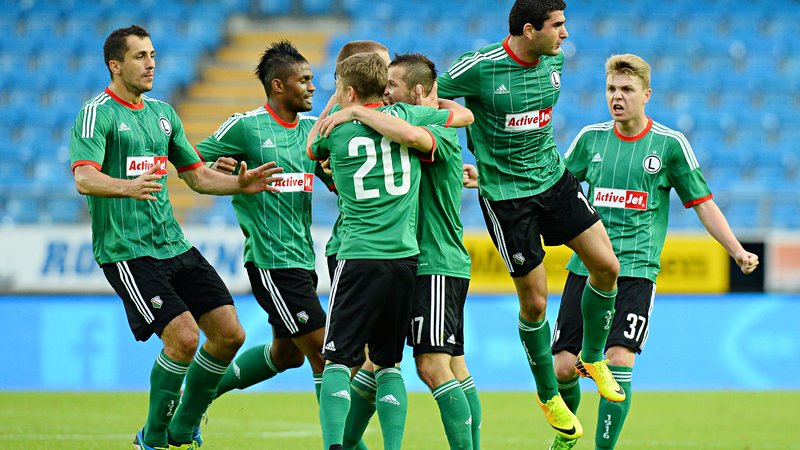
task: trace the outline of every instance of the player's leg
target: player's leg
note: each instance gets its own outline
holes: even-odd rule
[[[598,449],[613,449],[620,435],[632,402],[632,377],[636,354],[641,352],[647,340],[651,313],[656,289],[654,283],[646,279],[622,277],[619,281],[619,294],[617,298],[617,311],[608,340],[608,349],[605,354],[609,361],[609,368],[626,394],[625,401],[614,403],[601,397],[598,412],[597,428],[595,440]]]
[[[374,281],[369,292],[380,307],[379,314],[371,330],[368,343],[371,359],[375,366],[376,392],[376,409],[380,421],[385,449],[399,449],[402,445],[408,406],[406,389],[400,368],[395,366],[401,362],[410,320],[412,299],[416,279],[417,257],[411,257],[394,260],[381,261],[375,265],[371,275]]]
[[[162,340],[164,347],[156,359],[151,370],[148,415],[143,429],[134,441],[154,448],[167,447],[167,428],[179,400],[181,387],[199,341],[199,329],[188,308],[167,281],[175,269],[170,260],[157,260],[147,256],[127,261],[105,264],[101,266],[105,276],[123,302],[130,327],[137,341],[147,341],[153,333]]]
[[[462,387],[450,367],[453,352],[457,344],[456,334],[463,315],[463,305],[468,285],[468,279],[448,277],[441,275],[426,275],[417,277],[408,343],[413,347],[417,373],[430,390],[437,403],[444,428],[451,449],[472,449],[471,417],[470,408]]]
[[[351,406],[346,420],[343,446],[344,450],[363,450],[367,448],[363,441],[363,435],[372,417],[376,411],[375,398],[376,400],[376,384],[374,372],[375,369],[367,354],[367,358],[362,366],[354,375],[350,383],[351,397]]]
[[[454,375],[461,385],[470,409],[471,419],[471,424],[472,446],[473,450],[480,450],[480,434],[482,419],[482,409],[481,404],[474,380],[467,367],[462,347],[459,357],[454,355],[451,359],[450,364],[451,369]]]
[[[372,260],[339,260],[337,264],[331,289],[323,350],[323,358],[327,361],[323,373],[320,394],[320,420],[323,438],[324,448],[342,448],[344,431],[351,402],[350,380],[352,367],[360,366],[364,361],[364,348],[378,315],[378,309],[374,303],[378,299],[370,289],[371,284],[375,280]]]
[[[207,339],[195,355],[187,372],[184,391],[179,405],[169,425],[168,434],[171,440],[170,444],[190,444],[208,406],[216,396],[217,388],[231,361],[244,341],[245,333],[238,319],[231,295],[215,270],[195,248],[180,256],[183,269],[177,272],[173,280],[176,291],[188,306]]]
[[[537,399],[550,425],[565,437],[576,438],[582,434],[582,425],[566,406],[558,393],[550,348],[551,330],[546,316],[547,292],[546,272],[543,264],[544,250],[541,245],[539,215],[542,211],[541,200],[536,196],[513,200],[496,201],[480,198],[480,203],[488,231],[514,282],[520,304],[518,323],[520,339],[526,354],[528,363],[536,383]]]

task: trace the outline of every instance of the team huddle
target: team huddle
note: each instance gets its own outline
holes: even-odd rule
[[[214,133],[192,147],[172,106],[143,95],[152,89],[156,53],[147,31],[137,25],[112,31],[104,45],[104,58],[112,80],[105,91],[85,104],[72,129],[70,153],[76,187],[88,198],[95,258],[123,304],[135,339],[143,341],[156,334],[165,344],[151,370],[149,410],[143,427],[133,438],[136,450],[199,448],[204,443],[199,424],[210,403],[228,391],[246,388],[309,361],[313,375],[324,449],[366,449],[362,435],[377,412],[386,449],[401,449],[407,413],[407,392],[399,366],[405,345],[411,345],[418,373],[436,400],[450,449],[480,449],[481,404],[464,356],[464,310],[470,279],[470,257],[464,246],[460,209],[462,188],[477,188],[487,229],[513,281],[520,303],[518,333],[536,385],[536,399],[555,434],[550,449],[572,449],[584,431],[575,414],[580,402],[579,376],[592,378],[601,395],[595,444],[597,449],[614,449],[631,403],[633,362],[645,345],[666,228],[670,190],[674,188],[687,209],[692,206],[711,235],[723,245],[745,274],[756,269],[759,257],[743,249],[714,201],[687,138],[644,115],[650,95],[650,66],[637,55],[613,55],[606,62],[606,97],[612,120],[583,128],[563,157],[554,143],[551,119],[561,88],[566,3],[559,0],[516,0],[509,13],[509,35],[504,40],[462,55],[440,76],[430,59],[418,53],[394,55],[375,40],[346,43],[337,56],[336,91],[319,118],[307,116],[315,90],[310,64],[288,40],[270,44],[259,59],[255,73],[267,94],[264,106],[228,117]],[[245,338],[231,295],[214,269],[185,238],[172,212],[165,185],[167,160],[195,192],[229,196],[245,239],[243,260],[255,298],[269,316],[273,340],[239,352]],[[326,247],[331,288],[327,312],[319,305],[311,230],[311,198],[316,178],[337,195],[339,214]],[[574,251],[554,331],[546,318],[547,288],[543,244],[567,246]],[[477,167],[464,164],[456,128],[469,127],[467,148],[476,155]],[[207,339],[199,346],[200,329]]]

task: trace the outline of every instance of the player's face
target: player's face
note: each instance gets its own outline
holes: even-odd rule
[[[384,94],[384,102],[387,104],[392,104],[400,102],[405,103],[414,104],[413,94],[405,80],[406,68],[395,66],[389,68],[387,85]]]
[[[155,63],[155,51],[152,43],[149,37],[141,38],[135,35],[131,35],[126,38],[127,48],[123,62],[118,62],[119,66],[119,74],[126,89],[130,92],[136,95],[151,91],[153,86]]]
[[[638,77],[634,77],[621,73],[610,74],[607,78],[606,97],[608,107],[613,120],[617,122],[623,122],[637,118],[641,118],[645,116],[645,105],[649,99],[651,91],[650,89],[644,89],[642,81]]]
[[[566,19],[563,11],[558,10],[550,13],[549,18],[544,22],[541,32],[533,29],[534,38],[532,44],[534,46],[533,53],[541,55],[546,55],[553,56],[557,55],[564,40],[568,38],[568,34],[565,24]]]
[[[312,81],[313,76],[308,63],[298,63],[293,66],[294,68],[293,72],[289,75],[284,83],[284,97],[287,107],[291,110],[297,112],[303,112],[312,110],[312,98],[315,91],[315,87]]]

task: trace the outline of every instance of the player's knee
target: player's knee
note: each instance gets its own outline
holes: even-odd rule
[[[244,329],[240,326],[230,328],[232,329],[227,332],[222,334],[216,338],[218,345],[234,353],[240,349],[244,343],[246,335]]]
[[[281,371],[301,367],[305,361],[305,355],[299,351],[279,351],[277,352],[273,352],[272,357],[273,361]]]
[[[535,322],[541,320],[545,315],[547,303],[546,296],[532,295],[524,298],[520,297],[520,312],[524,319],[531,322]]]
[[[554,360],[554,369],[557,380],[561,382],[564,382],[572,380],[577,376],[575,369],[575,360],[570,358],[557,356]]]
[[[179,361],[188,361],[192,359],[197,350],[199,343],[199,334],[198,330],[184,329],[176,333],[171,334],[170,338],[164,340],[165,352],[170,357]]]
[[[430,389],[434,389],[443,382],[451,378],[445,369],[438,361],[424,358],[417,358],[416,363],[417,373],[420,378]]]

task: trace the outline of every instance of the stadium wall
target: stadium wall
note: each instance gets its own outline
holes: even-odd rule
[[[796,317],[800,316],[800,295],[775,294],[676,295],[666,294],[657,296],[644,353],[638,358],[634,376],[639,390],[800,390],[800,329],[796,325]],[[0,366],[0,390],[145,390],[152,364],[161,347],[155,337],[144,343],[135,343],[127,324],[121,302],[114,296],[27,296],[7,295],[0,298],[0,339],[4,343],[3,362]],[[466,358],[479,389],[486,391],[533,390],[533,381],[518,338],[517,323],[518,305],[514,295],[469,295],[465,312]],[[250,295],[236,295],[239,318],[248,333],[245,348],[271,340],[265,314]],[[253,389],[268,391],[312,391],[313,385],[308,364],[303,368],[288,371]],[[415,374],[411,355],[408,347],[402,366],[409,389],[422,392],[427,390]],[[548,310],[549,321],[554,324],[560,297],[553,295]],[[584,384],[583,389],[594,390],[592,384]]]
[[[105,294],[113,293],[93,257],[90,232],[87,225],[63,226],[38,225],[9,227],[0,233],[0,247],[5,255],[0,261],[0,293]],[[686,235],[669,235],[662,256],[662,271],[658,279],[659,291],[663,293],[720,293],[729,291],[731,277],[737,276],[736,270],[730,270],[731,260],[720,246],[706,234]],[[241,259],[243,243],[241,231],[236,227],[186,226],[184,230],[187,237],[206,257],[219,272],[233,293],[244,294],[251,292]],[[766,239],[760,270],[766,273],[766,288],[772,292],[800,292],[800,233]],[[504,265],[486,232],[482,230],[466,232],[464,241],[473,259],[471,293],[514,293]],[[571,253],[566,247],[548,247],[547,268],[551,293],[560,293],[566,276],[564,267]],[[317,271],[320,276],[319,292],[327,293],[330,288],[323,248],[329,237],[329,229],[315,228],[313,232],[317,256]]]

